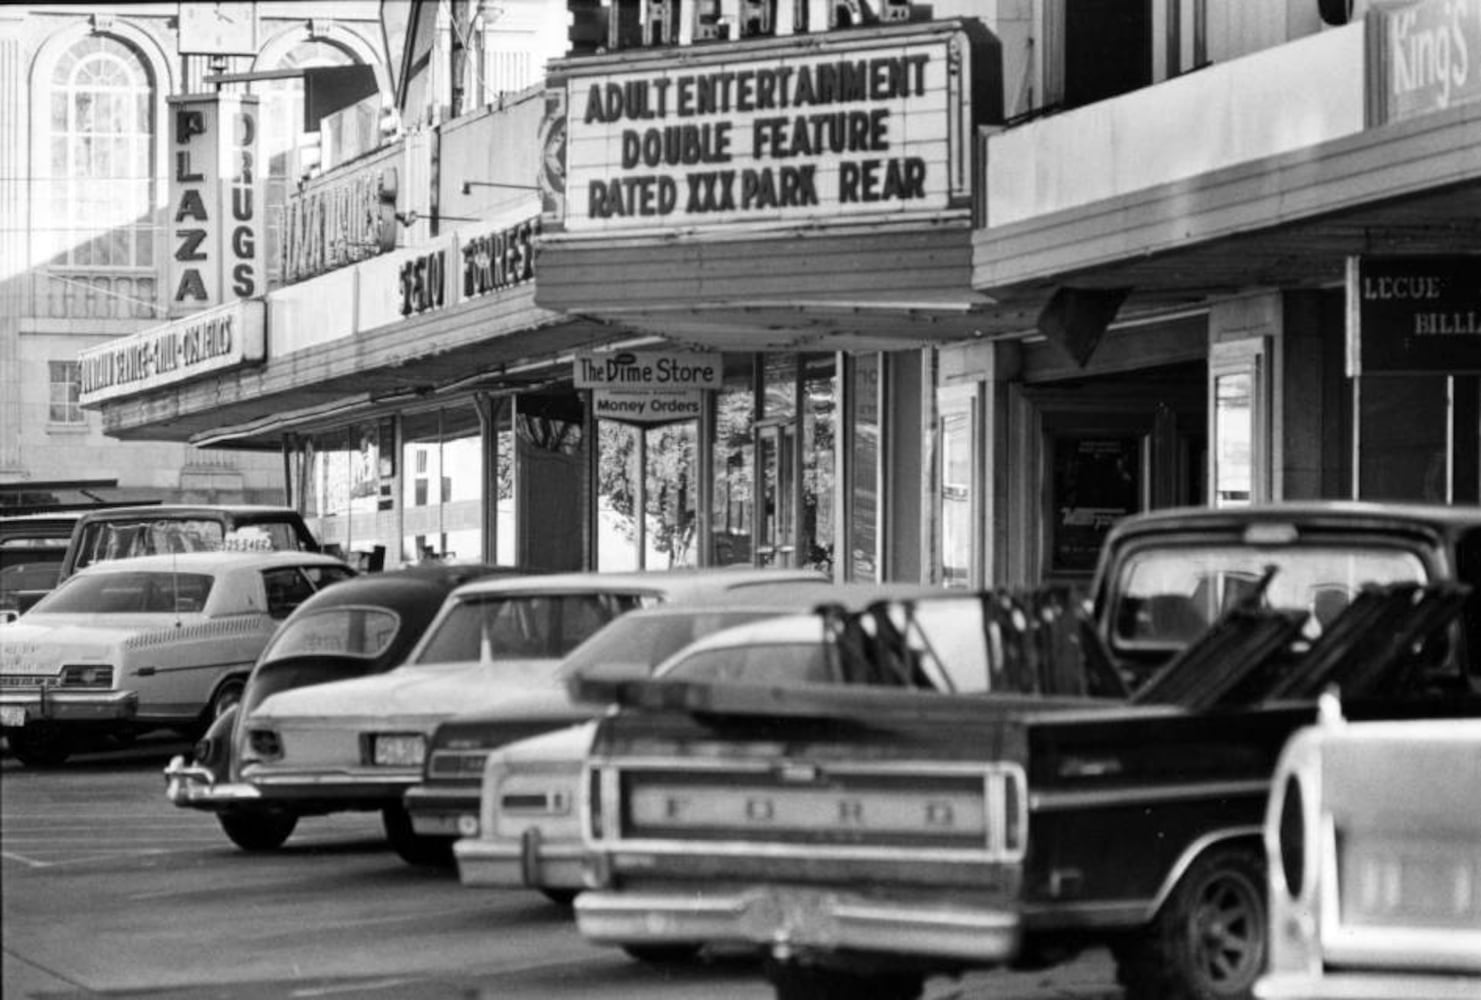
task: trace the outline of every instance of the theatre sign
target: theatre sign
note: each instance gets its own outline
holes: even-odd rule
[[[234,301],[139,333],[115,339],[80,354],[81,380],[80,404],[86,406],[117,397],[148,391],[265,359],[265,302],[261,299]]]
[[[968,200],[972,46],[964,23],[950,22],[951,30],[908,27],[826,37],[806,36],[692,49],[681,62],[650,57],[573,60],[553,73],[547,114],[564,115],[565,127],[547,122],[542,133],[564,140],[546,153],[564,157],[563,229],[568,233],[612,233],[754,222],[773,223],[917,216],[937,213]]]

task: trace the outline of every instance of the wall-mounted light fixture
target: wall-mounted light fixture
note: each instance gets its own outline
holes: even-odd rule
[[[462,195],[471,195],[473,187],[486,187],[532,191],[540,191],[539,186],[480,181],[470,181],[466,180],[461,185]]]
[[[414,225],[423,218],[414,208],[408,211],[395,213],[396,220],[403,226],[410,227]],[[483,221],[477,218],[446,215],[436,213],[425,218],[435,223],[447,221],[474,222]]]

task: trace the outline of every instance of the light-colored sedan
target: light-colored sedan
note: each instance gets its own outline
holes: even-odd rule
[[[352,568],[330,556],[305,552],[226,553],[212,552],[153,556],[98,564],[69,578],[21,618],[0,628],[0,725],[14,755],[26,765],[55,765],[89,742],[165,727],[192,736],[238,700],[252,664],[279,624],[301,601],[324,586],[354,576]]]
[[[407,789],[421,781],[429,738],[436,725],[457,714],[484,709],[557,684],[559,663],[579,644],[622,613],[676,599],[689,591],[718,584],[765,586],[805,571],[686,570],[661,572],[552,574],[480,581],[456,589],[403,665],[380,675],[286,691],[269,697],[245,719],[247,735],[240,773],[241,794],[261,806],[312,814],[349,810],[380,810],[389,842],[406,861],[419,864],[450,864],[452,836],[425,836],[415,831],[401,799]]]
[[[1270,894],[1269,963],[1254,992],[1263,1000],[1460,1000],[1481,997],[1481,724],[1479,718],[1344,723],[1332,697],[1323,696],[1324,723],[1298,731],[1286,745],[1272,784],[1264,831]]]
[[[477,836],[458,840],[453,847],[462,882],[471,886],[536,888],[559,903],[569,901],[584,885],[585,852],[580,821],[584,769],[596,722],[590,722],[511,743],[490,755],[485,765]],[[655,680],[753,685],[769,688],[838,682],[837,660],[821,615],[795,614],[770,617],[714,632],[683,648],[652,671]],[[667,957],[643,953],[638,957]]]

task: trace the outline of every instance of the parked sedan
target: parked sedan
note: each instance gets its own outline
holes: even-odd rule
[[[214,552],[155,556],[99,564],[68,579],[19,620],[0,626],[0,726],[16,758],[29,765],[58,765],[83,743],[107,736],[128,737],[147,730],[168,728],[195,735],[238,701],[253,663],[282,620],[303,600],[325,586],[355,575],[340,559],[309,552],[226,553]]]
[[[436,725],[455,714],[491,706],[556,684],[559,662],[594,632],[622,613],[666,601],[704,579],[725,575],[738,581],[748,570],[626,573],[575,573],[473,582],[455,591],[403,666],[382,675],[329,683],[272,695],[247,717],[241,777],[262,807],[321,813],[349,810],[380,810],[389,841],[401,856],[412,863],[443,863],[450,858],[451,837],[423,837],[413,830],[401,799],[406,790],[421,780],[428,739]]]
[[[583,847],[579,819],[583,770],[595,723],[587,722],[513,742],[488,755],[483,771],[476,836],[468,836],[453,845],[462,883],[472,886],[536,888],[557,902],[568,902],[583,886]],[[712,632],[683,647],[652,670],[653,677],[671,682],[676,694],[689,683],[723,683],[769,689],[838,682],[837,659],[830,648],[830,637],[820,614],[789,614],[769,616]],[[590,706],[629,678],[571,671],[570,682]],[[833,604],[858,606],[875,596],[933,592],[923,588],[844,588],[833,589]],[[643,958],[667,957],[644,953]]]
[[[1481,807],[1481,719],[1344,722],[1332,696],[1323,696],[1323,723],[1301,730],[1289,739],[1274,775],[1264,828],[1270,909],[1268,969],[1254,989],[1261,1000],[1386,1000],[1397,997],[1454,1000],[1481,996]]]
[[[422,783],[408,790],[403,800],[415,831],[421,836],[465,837],[477,835],[480,790],[485,758],[496,747],[585,720],[602,710],[603,705],[576,701],[571,697],[564,682],[579,675],[646,677],[657,665],[693,641],[718,630],[793,611],[809,589],[824,585],[808,582],[745,588],[747,604],[736,604],[728,592],[695,595],[664,606],[632,612],[613,621],[572,652],[558,672],[562,683],[507,701],[483,711],[458,715],[439,725],[432,735]],[[721,603],[690,602],[703,595]]]
[[[246,729],[241,720],[272,694],[309,685],[381,673],[403,662],[456,585],[492,575],[516,575],[518,570],[478,565],[430,565],[359,577],[311,596],[285,621],[259,657],[246,684],[241,703],[218,718],[189,759],[177,755],[164,771],[167,798],[177,806],[215,812],[229,838],[245,850],[271,850],[284,844],[298,823],[300,811],[260,807],[254,788],[241,782],[241,766],[246,749]]]

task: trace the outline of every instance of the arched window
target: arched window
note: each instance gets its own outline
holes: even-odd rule
[[[146,317],[155,315],[156,226],[152,214],[156,198],[156,84],[150,68],[138,52],[114,37],[94,35],[77,42],[60,57],[52,74],[49,116],[49,229],[38,234],[46,243],[52,278],[49,313],[64,316]]]
[[[282,229],[283,209],[303,170],[319,163],[319,146],[316,133],[305,133],[303,129],[304,107],[304,83],[301,76],[265,81],[261,84],[261,120],[264,124],[262,152],[268,163],[267,193],[268,273],[273,284],[282,280]],[[270,69],[300,69],[354,64],[357,60],[344,49],[330,42],[311,40],[296,45]]]

